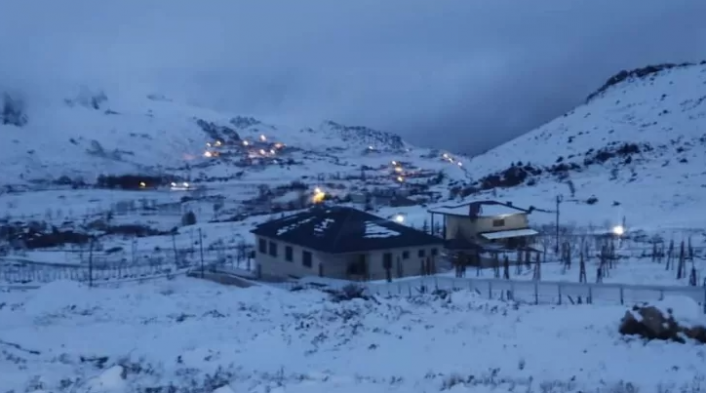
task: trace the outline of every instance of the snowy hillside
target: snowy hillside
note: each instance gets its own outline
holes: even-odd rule
[[[190,279],[124,285],[118,288],[86,288],[72,282],[58,281],[33,291],[3,293],[0,305],[0,376],[3,392],[181,392],[185,393],[270,392],[476,392],[481,391],[543,393],[593,392],[606,393],[651,392],[702,392],[704,388],[703,349],[695,343],[648,342],[620,337],[616,330],[626,307],[566,306],[533,306],[486,300],[469,291],[453,292],[450,296],[420,295],[413,298],[357,299],[336,303],[318,291],[290,292],[273,288],[241,289]]]
[[[680,228],[706,225],[706,218],[702,215],[694,215],[706,197],[706,63],[696,65],[656,66],[617,74],[583,105],[537,129],[473,159],[470,163],[475,184],[464,192],[473,194],[473,199],[485,194],[495,194],[499,199],[553,209],[556,195],[563,194],[565,220],[583,224],[602,225],[607,222],[617,223],[625,217],[629,226],[659,226]],[[545,221],[554,221],[553,215],[545,215]]]
[[[238,175],[241,180],[276,180],[284,182],[299,179],[303,173],[310,175],[352,172],[359,175],[362,164],[372,167],[388,165],[391,159],[419,160],[419,155],[428,155],[428,150],[419,149],[415,151],[396,135],[363,127],[342,125],[329,120],[314,126],[284,126],[247,116],[220,113],[176,102],[162,96],[115,98],[103,92],[84,89],[62,101],[38,103],[25,102],[8,94],[0,94],[0,164],[3,168],[0,183],[7,184],[57,180],[63,176],[73,179],[81,178],[91,185],[99,175],[136,174],[167,174],[188,176],[193,181]],[[438,155],[428,161],[430,170],[450,168],[449,164]],[[452,175],[465,176],[460,168],[452,167]]]

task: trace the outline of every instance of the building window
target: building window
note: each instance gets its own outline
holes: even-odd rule
[[[292,262],[293,260],[293,250],[291,246],[285,246],[285,260],[289,262]]]
[[[277,257],[277,244],[274,242],[270,241],[269,244],[269,255],[273,257]]]
[[[419,258],[423,258],[427,255],[426,254],[424,249],[420,249],[419,251],[418,249],[418,256]]]
[[[436,248],[432,248],[431,251],[431,256],[437,256],[438,254],[438,250]]]
[[[303,266],[308,267],[312,267],[312,256],[311,252],[307,251],[303,251],[302,254],[302,262]]]
[[[405,259],[403,260],[409,259],[410,255],[410,252],[408,251],[403,251],[402,255],[402,259]]]
[[[259,252],[263,254],[267,253],[267,243],[265,239],[259,239]]]
[[[503,219],[494,219],[492,223],[492,226],[495,227],[501,227],[505,225],[505,220]]]

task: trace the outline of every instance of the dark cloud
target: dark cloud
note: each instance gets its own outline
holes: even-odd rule
[[[618,70],[662,62],[679,62],[706,58],[706,3],[702,0],[643,0],[639,2],[604,0],[484,0],[370,0],[342,1],[306,0],[294,2],[270,1],[211,0],[207,2],[122,0],[110,2],[36,0],[3,3],[0,12],[0,88],[19,90],[32,97],[30,104],[82,84],[107,89],[111,95],[144,94],[155,91],[231,111],[271,115],[303,121],[317,121],[328,118],[396,131],[415,143],[471,152],[480,151],[528,130],[572,108]]]

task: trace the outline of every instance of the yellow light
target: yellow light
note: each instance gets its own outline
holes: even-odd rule
[[[319,203],[323,202],[324,199],[326,195],[327,194],[320,189],[318,187],[314,189],[314,194],[312,197],[312,202],[315,203]]]
[[[268,139],[266,137],[263,133],[261,136],[260,134],[260,140],[264,142]]]
[[[394,170],[399,173],[400,171],[401,173],[403,169],[400,167],[395,167],[395,168]]]

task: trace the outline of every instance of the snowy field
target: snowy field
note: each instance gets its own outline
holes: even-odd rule
[[[703,346],[627,339],[617,335],[618,322],[625,312],[625,307],[569,306],[520,306],[482,299],[468,292],[455,292],[446,300],[426,296],[413,299],[397,298],[333,303],[320,292],[306,291],[293,293],[271,288],[237,289],[186,278],[115,287],[88,289],[62,280],[32,291],[2,293],[0,305],[0,375],[2,391],[27,392],[278,392],[516,392],[700,392],[706,390]]]

